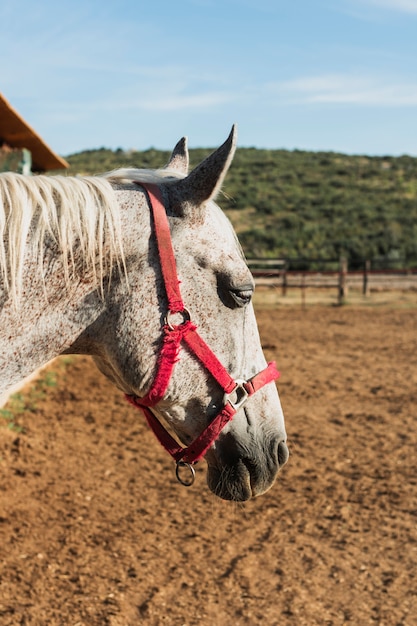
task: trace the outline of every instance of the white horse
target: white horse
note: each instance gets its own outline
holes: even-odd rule
[[[59,354],[91,354],[100,370],[144,412],[157,437],[177,462],[177,476],[185,485],[193,478],[193,463],[205,456],[208,464],[208,486],[220,498],[243,501],[263,493],[272,485],[277,473],[288,457],[284,420],[274,380],[278,375],[272,363],[266,367],[251,301],[254,283],[230,223],[214,201],[234,155],[236,136],[234,127],[227,141],[188,175],[188,153],[185,138],[178,142],[166,167],[160,170],[119,170],[97,177],[27,177],[11,173],[0,174],[0,395]],[[177,441],[168,433],[164,424],[174,431]],[[180,474],[191,471],[189,481]]]

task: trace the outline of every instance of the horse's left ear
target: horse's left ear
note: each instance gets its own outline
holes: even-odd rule
[[[168,162],[164,168],[167,169],[173,170],[181,174],[186,175],[188,174],[189,162],[189,157],[187,143],[187,138],[183,137],[176,145],[172,153]]]
[[[209,200],[215,197],[221,186],[232,161],[236,148],[237,131],[234,125],[229,136],[222,146],[221,146],[197,166],[186,178],[176,181],[170,188],[170,193],[171,205],[178,214],[186,214],[205,204]]]

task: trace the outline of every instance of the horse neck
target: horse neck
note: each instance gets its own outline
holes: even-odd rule
[[[86,326],[92,323],[100,313],[102,304],[97,291],[93,294],[89,285],[80,285],[71,292],[71,298],[65,297],[60,300],[48,301],[43,298],[28,298],[17,306],[7,304],[0,313],[0,394],[25,378],[42,366],[63,352],[73,343]]]
[[[100,312],[100,300],[94,280],[78,281],[71,285],[66,284],[62,269],[62,264],[50,253],[44,266],[46,275],[42,276],[37,266],[36,254],[27,253],[24,265],[23,279],[20,293],[17,298],[11,297],[2,304],[0,311],[0,395],[9,388],[18,383],[46,363],[63,352],[76,338],[85,327],[93,321]]]
[[[55,357],[65,352],[70,353],[85,329],[94,323],[106,307],[106,294],[101,293],[98,277],[91,276],[76,280],[69,285],[65,279],[62,264],[51,252],[44,277],[41,277],[37,267],[36,255],[29,256],[25,261],[23,284],[17,304],[10,301],[2,304],[0,283],[0,395]],[[147,239],[146,230],[150,229],[148,212],[139,212],[129,192],[123,191],[117,194],[121,210],[122,230],[125,235],[125,251],[128,256],[133,256],[137,253],[138,241]],[[120,282],[126,280],[119,275],[113,279]]]

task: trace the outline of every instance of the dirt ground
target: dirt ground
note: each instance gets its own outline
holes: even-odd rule
[[[14,402],[15,416],[3,413],[1,421],[13,428],[0,427],[0,626],[71,626],[196,625],[335,626],[348,625],[413,626],[417,623],[417,426],[417,307],[391,307],[278,306],[258,307],[258,319],[266,357],[276,359],[283,374],[278,385],[285,413],[291,457],[271,491],[244,506],[217,500],[206,488],[204,463],[198,466],[196,483],[187,490],[175,481],[173,464],[148,430],[142,418],[97,371],[87,357],[54,362],[34,387]]]

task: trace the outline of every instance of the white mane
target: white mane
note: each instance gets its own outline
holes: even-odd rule
[[[45,237],[49,236],[58,247],[64,261],[64,270],[68,284],[71,269],[74,265],[74,252],[76,247],[81,253],[87,270],[91,270],[101,281],[115,261],[123,266],[123,256],[119,209],[112,184],[122,184],[130,182],[155,182],[163,177],[178,177],[177,173],[166,170],[153,171],[148,170],[120,169],[95,177],[34,176],[29,177],[13,173],[0,173],[0,286],[16,301],[19,295],[22,283],[25,254],[29,244],[37,256],[39,268],[42,264]],[[103,259],[105,249],[108,260]]]
[[[82,255],[85,271],[91,271],[100,284],[116,262],[122,268],[124,264],[119,208],[113,186],[120,187],[134,183],[156,183],[185,177],[177,171],[166,168],[157,170],[122,168],[96,176],[80,177],[50,176],[25,176],[9,172],[0,174],[0,293],[8,294],[15,303],[19,296],[22,284],[25,255],[29,245],[36,258],[41,272],[46,237],[53,241],[62,256],[66,282],[70,284],[71,270],[75,268],[75,250]],[[228,221],[219,208],[220,217]]]
[[[175,170],[169,169],[167,168],[154,170],[129,168],[121,168],[102,174],[101,176],[112,182],[122,184],[131,182],[142,183],[156,183],[161,181],[161,179],[176,179],[185,177],[185,175],[180,174]]]

